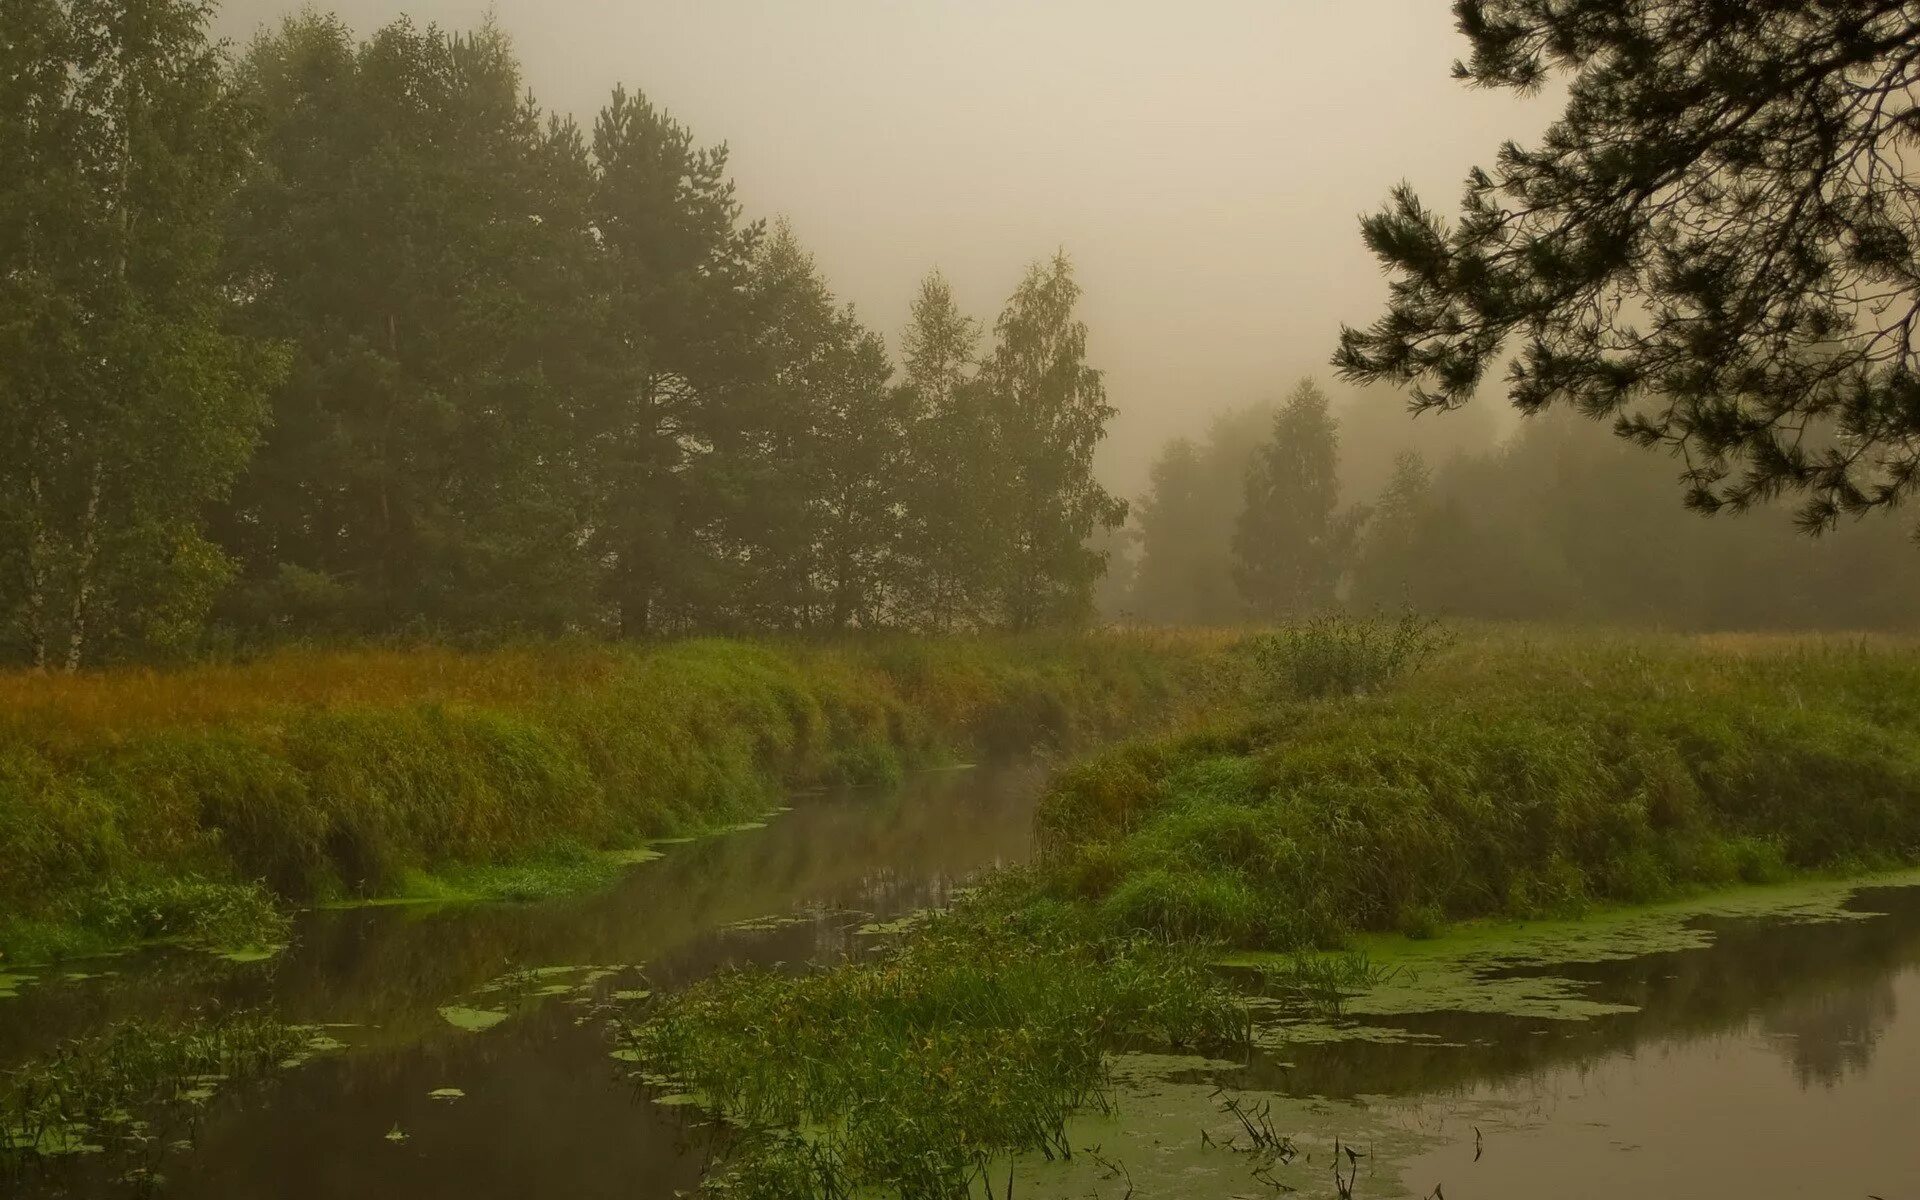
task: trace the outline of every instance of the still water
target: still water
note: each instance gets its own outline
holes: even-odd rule
[[[922,774],[893,792],[805,796],[765,827],[670,847],[603,896],[534,905],[393,906],[307,913],[291,950],[260,964],[175,953],[125,956],[40,975],[0,1004],[0,1066],[118,1017],[252,1006],[318,1025],[346,1046],[263,1084],[221,1090],[178,1135],[193,1144],[159,1158],[166,1196],[301,1200],[670,1196],[699,1182],[713,1138],[693,1110],[650,1103],[610,1057],[596,1003],[618,993],[675,987],[734,963],[806,965],[872,946],[871,925],[945,901],[975,873],[1026,856],[1037,767]],[[1282,1013],[1247,1063],[1159,1064],[1158,1076],[1123,1086],[1116,1117],[1087,1122],[1076,1143],[1100,1151],[1059,1172],[1036,1164],[1024,1194],[1136,1196],[1275,1196],[1280,1182],[1308,1196],[1442,1196],[1455,1200],[1560,1197],[1920,1198],[1920,888],[1866,888],[1844,901],[1849,920],[1712,915],[1689,919],[1685,946],[1589,963],[1507,969],[1505,985],[1529,995],[1531,970],[1578,1003],[1457,1011],[1348,1012],[1312,1022]],[[1230,1130],[1221,1097],[1257,1098],[1300,1155],[1275,1171],[1234,1150],[1201,1149],[1201,1129]],[[82,1155],[11,1181],[22,1196],[115,1195],[115,1164]],[[1335,1184],[1333,1138],[1364,1150]]]

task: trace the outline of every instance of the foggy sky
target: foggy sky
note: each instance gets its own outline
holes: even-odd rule
[[[751,216],[787,215],[840,296],[895,342],[919,278],[938,265],[970,311],[989,325],[1028,262],[1065,246],[1080,269],[1093,364],[1104,369],[1118,416],[1102,454],[1103,477],[1124,496],[1139,493],[1149,459],[1168,435],[1199,432],[1210,412],[1281,393],[1305,372],[1325,381],[1339,323],[1371,322],[1386,286],[1358,239],[1357,220],[1405,178],[1442,211],[1454,208],[1468,167],[1489,162],[1502,138],[1532,139],[1553,114],[1547,101],[1467,89],[1448,75],[1462,47],[1445,0],[341,0],[319,1],[363,35],[403,13],[459,30],[493,15],[515,44],[531,87],[545,107],[590,120],[616,82],[640,89],[691,127],[701,143],[728,142],[740,197]],[[305,0],[225,0],[216,31],[240,43]],[[1381,390],[1366,402],[1398,406],[1398,395]]]

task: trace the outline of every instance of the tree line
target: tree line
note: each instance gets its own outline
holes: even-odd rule
[[[1400,609],[1481,619],[1600,622],[1685,629],[1912,629],[1916,620],[1911,597],[1920,592],[1920,559],[1896,522],[1864,521],[1811,540],[1796,530],[1783,501],[1739,521],[1689,519],[1671,494],[1674,466],[1620,441],[1594,438],[1578,413],[1546,413],[1529,419],[1507,440],[1456,443],[1444,457],[1403,448],[1374,489],[1354,495],[1341,476],[1373,473],[1363,457],[1385,457],[1377,428],[1359,445],[1342,445],[1342,423],[1364,421],[1380,399],[1360,396],[1336,415],[1325,393],[1309,379],[1281,403],[1226,412],[1199,439],[1175,438],[1158,456],[1128,532],[1135,546],[1129,587],[1106,600],[1113,615],[1154,623],[1220,624],[1303,615],[1335,607]]]
[[[193,646],[209,620],[247,635],[596,631],[631,636],[698,631],[1033,627],[1085,617],[1104,558],[1090,543],[1126,512],[1092,477],[1091,456],[1113,414],[1075,309],[1081,291],[1064,254],[1033,265],[989,331],[961,310],[937,272],[922,284],[895,364],[882,337],[839,302],[790,227],[745,220],[726,157],[639,93],[616,89],[588,128],[537,106],[505,36],[490,27],[456,36],[401,20],[360,41],[336,17],[307,13],[230,56],[206,35],[212,6],[199,0],[18,0],[0,18],[0,544],[0,652],[45,667]]]

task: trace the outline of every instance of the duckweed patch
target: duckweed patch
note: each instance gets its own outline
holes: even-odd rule
[[[1209,1060],[1125,1055],[1110,1064],[1122,1100],[1109,1111],[1078,1114],[1067,1127],[1072,1157],[1019,1156],[995,1169],[997,1178],[1011,1170],[1020,1196],[1045,1200],[1091,1200],[1095,1197],[1142,1196],[1335,1196],[1332,1172],[1336,1161],[1357,1196],[1423,1195],[1407,1185],[1406,1163],[1436,1140],[1402,1120],[1394,1106],[1283,1095],[1234,1088],[1232,1072]],[[1267,1145],[1257,1145],[1235,1109],[1247,1114]],[[1357,1160],[1336,1152],[1335,1145],[1356,1147]]]

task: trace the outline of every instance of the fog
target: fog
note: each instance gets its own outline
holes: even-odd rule
[[[1449,77],[1461,43],[1442,0],[1209,0],[1180,6],[1136,0],[817,0],[706,0],[660,3],[601,0],[339,0],[328,5],[362,35],[403,14],[459,30],[492,18],[511,36],[537,99],[588,124],[616,82],[642,90],[709,142],[728,142],[741,198],[751,216],[788,216],[835,288],[873,327],[897,334],[919,278],[939,266],[968,310],[990,322],[1027,262],[1063,246],[1074,256],[1085,291],[1093,364],[1104,368],[1116,418],[1100,464],[1108,487],[1131,497],[1144,485],[1148,461],[1168,436],[1199,431],[1213,411],[1280,394],[1306,372],[1325,378],[1339,324],[1371,321],[1386,290],[1355,223],[1404,178],[1439,205],[1451,205],[1471,164],[1489,161],[1502,138],[1530,139],[1553,115],[1552,101],[1470,90]],[[297,0],[226,0],[216,30],[237,43],[305,6]],[[1366,403],[1398,406],[1393,392],[1375,392]]]

